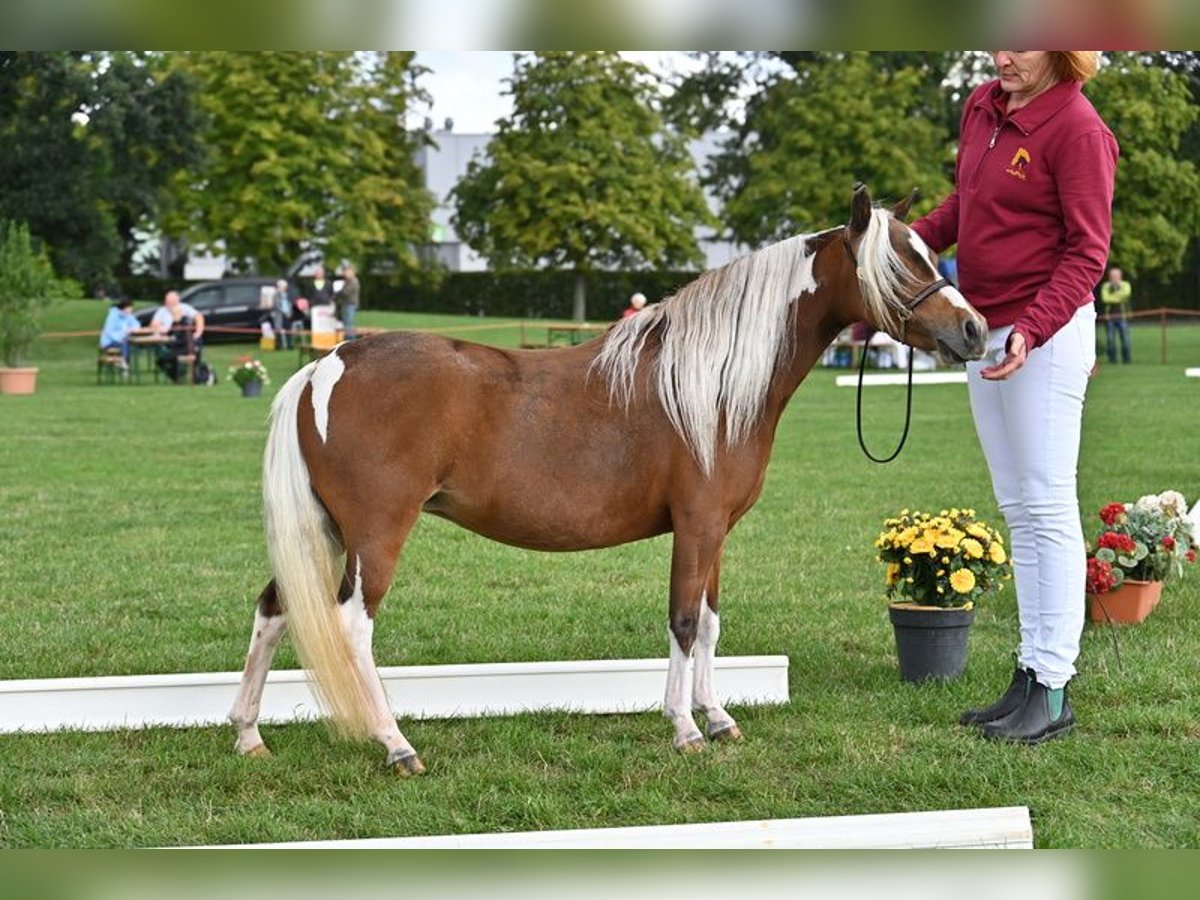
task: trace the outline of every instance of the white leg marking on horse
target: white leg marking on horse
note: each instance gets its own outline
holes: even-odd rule
[[[675,730],[673,744],[677,749],[696,748],[702,744],[703,738],[691,714],[690,699],[692,693],[693,671],[692,653],[685,654],[679,645],[673,632],[668,628],[670,654],[663,715],[673,722]]]
[[[265,752],[265,747],[258,728],[258,718],[262,694],[273,656],[286,627],[285,615],[267,617],[256,609],[252,638],[237,696],[228,715],[229,720],[239,728],[235,748],[240,753]]]
[[[693,708],[703,713],[707,720],[707,732],[709,736],[730,734],[736,731],[736,722],[718,702],[714,687],[714,667],[716,651],[720,633],[720,616],[711,610],[705,597],[702,603],[694,652]]]
[[[355,555],[354,593],[341,606],[343,623],[351,642],[356,662],[375,708],[374,722],[370,736],[382,744],[388,752],[387,762],[390,766],[399,760],[416,755],[415,751],[400,731],[382,683],[373,657],[372,644],[374,620],[367,615],[362,586],[362,559]]]
[[[338,354],[339,347],[334,349],[317,361],[310,380],[312,390],[311,394],[316,426],[323,442],[328,441],[329,403],[334,387],[345,371],[345,365]]]

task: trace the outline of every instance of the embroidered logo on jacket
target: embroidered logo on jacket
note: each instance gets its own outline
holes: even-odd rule
[[[1031,161],[1030,153],[1023,147],[1020,147],[1013,156],[1006,171],[1010,175],[1018,178],[1025,181],[1027,177],[1025,169]]]

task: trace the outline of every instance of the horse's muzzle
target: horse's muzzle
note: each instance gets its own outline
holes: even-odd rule
[[[957,333],[943,338],[939,336],[936,340],[938,355],[942,362],[948,364],[960,364],[967,361],[980,359],[984,354],[987,335],[986,323],[979,316],[971,316],[964,319]]]

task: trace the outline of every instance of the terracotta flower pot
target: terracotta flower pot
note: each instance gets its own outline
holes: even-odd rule
[[[36,381],[39,369],[26,367],[20,368],[0,368],[0,394],[26,395],[35,393]]]
[[[929,607],[898,603],[889,604],[889,616],[894,630],[901,675],[905,681],[918,682],[932,679],[947,680],[959,677],[966,668],[969,630],[975,615],[975,609]]]
[[[1137,624],[1144,620],[1157,605],[1161,596],[1162,581],[1141,581],[1126,579],[1120,587],[1101,595],[1089,594],[1089,617],[1092,622],[1100,624]]]

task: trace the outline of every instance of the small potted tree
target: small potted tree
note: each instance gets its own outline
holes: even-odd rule
[[[23,366],[33,342],[41,332],[42,316],[52,301],[64,295],[70,284],[58,279],[44,253],[34,250],[27,226],[22,223],[0,223],[0,394],[32,394],[36,387],[37,368]]]

